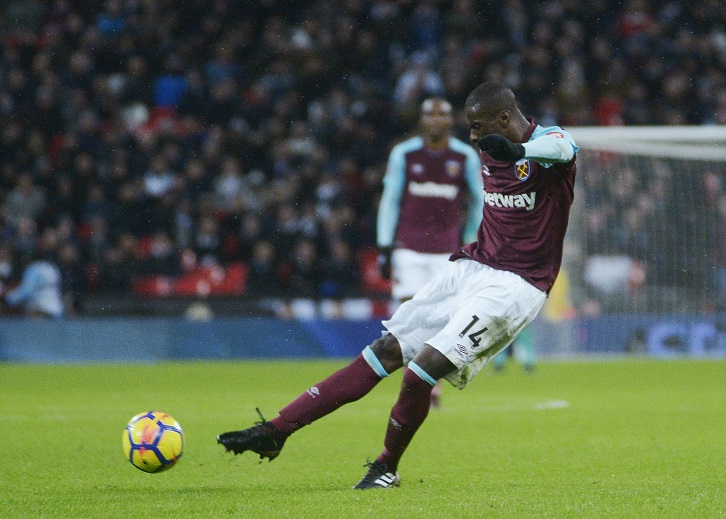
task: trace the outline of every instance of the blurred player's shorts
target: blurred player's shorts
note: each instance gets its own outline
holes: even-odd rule
[[[431,279],[449,264],[450,253],[423,253],[405,249],[395,249],[392,254],[392,298],[398,300],[409,299]]]

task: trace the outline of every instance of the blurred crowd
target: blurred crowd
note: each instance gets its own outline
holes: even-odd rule
[[[129,291],[138,275],[176,275],[193,266],[243,262],[249,269],[249,292],[309,297],[343,297],[360,292],[359,253],[374,245],[375,218],[388,150],[414,129],[419,102],[427,95],[445,95],[459,111],[469,91],[483,80],[503,80],[516,91],[525,111],[544,125],[726,124],[726,5],[723,1],[571,0],[367,0],[184,0],[107,0],[99,3],[67,0],[17,0],[4,3],[0,53],[0,280],[11,285],[20,279],[24,266],[35,258],[53,259],[60,268],[64,292],[76,306],[89,291]],[[466,138],[463,118],[459,112],[459,133]]]
[[[726,165],[685,159],[643,157],[591,152],[582,156],[578,166],[588,172],[581,177],[580,189],[584,214],[581,219],[583,249],[588,255],[582,262],[583,271],[581,276],[588,293],[587,303],[581,307],[581,311],[611,310],[627,306],[629,298],[633,310],[694,310],[716,305],[726,308],[726,171]]]

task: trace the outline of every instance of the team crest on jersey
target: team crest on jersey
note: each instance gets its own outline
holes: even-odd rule
[[[531,170],[530,163],[529,159],[519,159],[515,164],[515,171],[517,178],[521,181],[525,181],[529,178]]]
[[[456,161],[451,160],[446,162],[446,171],[448,175],[452,177],[456,177],[461,172],[461,167],[460,163]]]

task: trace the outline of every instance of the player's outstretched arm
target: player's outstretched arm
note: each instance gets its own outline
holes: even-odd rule
[[[524,157],[533,160],[544,160],[548,162],[569,162],[575,154],[576,150],[573,144],[561,133],[549,133],[537,138],[533,139],[526,143],[522,144],[525,151]]]
[[[573,157],[576,151],[571,142],[562,136],[550,133],[521,144],[512,142],[500,134],[491,134],[479,139],[478,144],[481,150],[490,155],[493,159],[512,162],[524,158],[535,160],[541,160],[549,162],[569,162]]]

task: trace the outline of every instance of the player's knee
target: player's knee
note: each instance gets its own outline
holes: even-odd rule
[[[388,334],[376,340],[369,346],[388,374],[392,373],[403,366],[403,359],[401,349],[397,339],[392,334]]]
[[[425,380],[435,383],[435,381],[442,378],[456,370],[456,366],[442,353],[431,346],[426,344],[409,365],[409,367],[415,366],[414,371]]]

